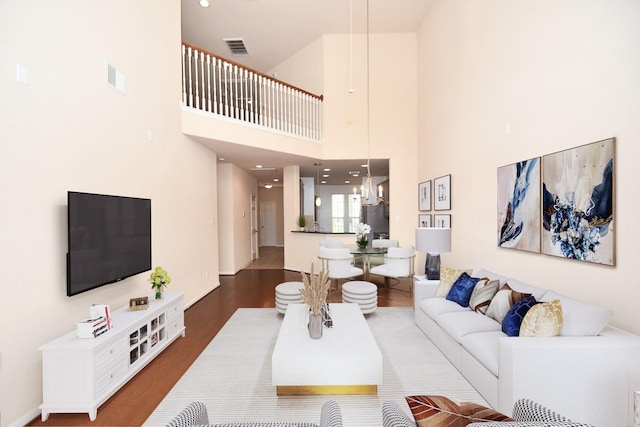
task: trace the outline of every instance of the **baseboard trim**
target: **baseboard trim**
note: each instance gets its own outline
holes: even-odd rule
[[[11,423],[6,426],[8,427],[22,427],[29,424],[41,416],[41,411],[38,407],[31,410],[25,414],[21,417],[15,420]]]

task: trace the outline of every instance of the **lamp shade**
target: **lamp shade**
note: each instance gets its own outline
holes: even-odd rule
[[[429,227],[427,228],[416,228],[415,235],[415,245],[417,251],[431,253],[436,253],[451,252],[451,228],[435,228]]]

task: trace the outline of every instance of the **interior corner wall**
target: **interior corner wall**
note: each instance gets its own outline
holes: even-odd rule
[[[252,262],[251,245],[251,195],[257,195],[257,179],[233,164],[223,164],[218,164],[220,182],[218,186],[218,202],[220,217],[218,228],[220,235],[220,268],[221,274],[235,274]]]
[[[163,265],[173,277],[169,290],[184,291],[187,306],[218,285],[217,230],[212,224],[217,216],[215,154],[182,135],[180,116],[181,76],[180,47],[180,3],[168,2],[115,0],[107,2],[27,2],[10,0],[0,2],[0,94],[0,118],[0,193],[3,199],[0,221],[3,296],[0,311],[1,332],[0,407],[2,426],[23,425],[39,415],[38,407],[42,402],[42,360],[38,347],[58,336],[74,330],[76,322],[87,317],[91,303],[108,303],[112,310],[127,306],[130,298],[151,294],[147,272],[73,297],[66,297],[67,205],[67,190],[150,198],[152,202],[152,266]],[[126,94],[120,93],[105,82],[106,61],[124,73]],[[19,82],[16,77],[18,67],[25,71],[26,83]]]
[[[452,209],[448,213],[452,214],[453,251],[442,255],[443,264],[458,267],[483,267],[588,302],[612,308],[616,312],[612,324],[640,334],[640,314],[635,303],[640,297],[640,287],[637,281],[637,243],[640,239],[640,228],[634,225],[640,206],[637,190],[638,175],[636,162],[640,155],[640,128],[637,123],[640,116],[640,3],[636,1],[576,0],[490,0],[479,2],[460,0],[434,0],[418,34],[419,116],[418,183],[451,173]],[[497,167],[605,139],[616,136],[615,197],[616,266],[610,267],[497,247]]]
[[[324,51],[325,101],[325,137],[323,149],[325,158],[365,159],[369,153],[371,158],[389,159],[389,193],[394,197],[389,207],[390,236],[405,245],[414,243],[415,228],[417,224],[417,173],[419,165],[415,162],[418,143],[418,65],[417,35],[413,33],[371,34],[369,40],[369,56],[367,57],[367,40],[364,34],[354,35],[353,52],[353,85],[349,80],[349,50],[348,35],[327,35],[323,37]],[[348,92],[349,86],[353,86],[353,93]],[[376,170],[371,170],[372,175],[376,176]]]
[[[322,37],[313,41],[301,49],[286,60],[272,69],[270,73],[276,78],[287,83],[305,90],[316,95],[322,95],[324,90],[323,85],[324,81],[323,64],[324,60],[323,55],[323,48]],[[304,72],[299,72],[301,64],[304,68]]]
[[[234,201],[235,195],[233,192],[233,171],[234,165],[230,164],[220,163],[217,168],[217,178],[219,198],[218,203],[218,234],[221,245],[218,255],[221,275],[231,275],[236,274],[234,258],[236,240],[234,237],[234,229],[233,225],[234,219]]]

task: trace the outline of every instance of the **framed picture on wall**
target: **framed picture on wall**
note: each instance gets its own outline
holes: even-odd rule
[[[419,211],[431,211],[431,180],[419,183]]]
[[[434,210],[451,210],[451,174],[445,176],[434,179]]]
[[[437,228],[451,228],[451,215],[449,214],[435,214],[434,217],[434,227]]]
[[[502,247],[539,253],[541,233],[540,224],[540,158],[538,157],[503,166],[497,168],[497,183],[498,195],[497,224],[498,246]]]
[[[431,227],[431,214],[419,214],[419,223],[418,227],[421,228],[426,228]]]
[[[544,254],[587,262],[614,266],[615,262],[615,170],[615,137],[589,144],[542,156],[542,250]]]

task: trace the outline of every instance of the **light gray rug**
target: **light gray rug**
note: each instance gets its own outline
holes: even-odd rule
[[[418,394],[444,395],[454,399],[488,405],[482,398],[414,324],[412,308],[385,308],[365,316],[383,355],[383,384],[378,387],[378,396],[304,396],[278,397],[271,383],[271,356],[283,317],[273,309],[238,309],[208,346],[146,421],[145,426],[164,426],[190,402],[198,400],[206,404],[211,422],[252,421],[304,421],[319,422],[321,404],[328,399],[335,399],[340,405],[345,426],[382,427],[381,406],[384,400],[395,400],[410,414],[403,396]]]

